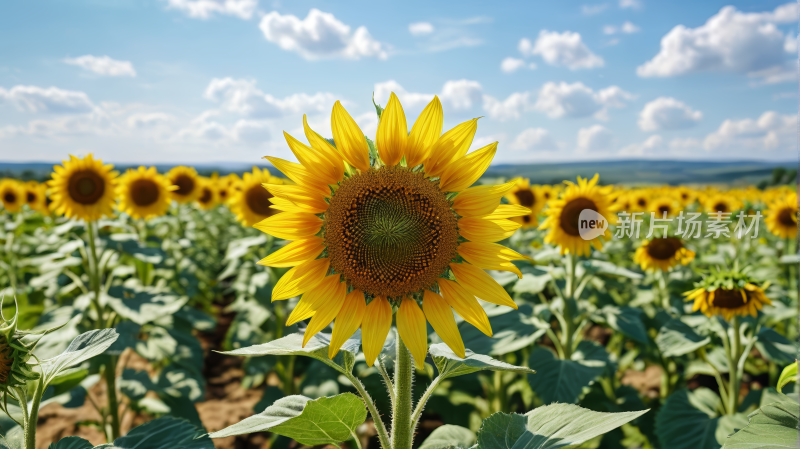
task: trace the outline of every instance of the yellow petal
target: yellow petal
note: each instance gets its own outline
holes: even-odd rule
[[[305,262],[291,269],[281,277],[273,289],[272,294],[272,301],[288,299],[299,295],[316,286],[324,277],[329,267],[329,258],[322,258]]]
[[[399,335],[413,356],[415,364],[418,369],[423,369],[425,359],[427,352],[427,328],[425,315],[414,300],[409,298],[404,298],[398,311],[396,317],[397,327]]]
[[[454,160],[441,176],[440,189],[445,192],[459,192],[468,188],[478,180],[488,168],[497,150],[497,142],[494,142],[462,158]]]
[[[503,205],[499,205],[492,213],[482,217],[483,218],[493,220],[509,218],[523,216],[528,215],[532,213],[531,209],[523,206],[510,204],[505,204]]]
[[[254,225],[253,227],[273,236],[279,238],[286,240],[297,240],[311,237],[318,233],[322,226],[322,220],[318,217],[310,213],[294,213],[284,212],[269,217]]]
[[[284,198],[274,197],[274,196],[268,199],[271,204],[269,207],[276,210],[284,212],[293,213],[303,213],[310,214],[314,215],[316,209],[312,207],[302,204],[293,202]]]
[[[366,309],[366,305],[364,295],[360,290],[354,290],[345,297],[344,304],[337,316],[334,324],[333,331],[329,348],[329,358],[333,359],[339,351],[344,342],[357,331],[361,325]]]
[[[425,163],[425,173],[432,177],[437,177],[445,170],[454,159],[464,156],[467,152],[471,144],[477,129],[477,118],[460,124],[448,131],[437,139],[430,151],[428,159]]]
[[[414,167],[424,162],[428,158],[430,150],[441,134],[443,126],[443,115],[442,106],[438,96],[434,96],[430,103],[424,109],[415,122],[408,136],[408,143],[405,154],[408,167]]]
[[[445,300],[463,319],[477,328],[482,332],[488,336],[492,336],[491,326],[484,310],[474,296],[470,294],[460,285],[456,282],[440,278],[437,282]]]
[[[424,292],[423,309],[425,316],[437,334],[450,348],[460,358],[465,358],[465,347],[454,318],[452,307],[438,294],[427,290]]]
[[[345,283],[339,283],[337,288],[333,295],[327,298],[315,312],[308,325],[304,333],[303,342],[303,348],[311,338],[330,324],[343,307],[347,288]]]
[[[309,211],[314,214],[318,214],[326,211],[328,207],[328,203],[324,200],[323,196],[313,189],[299,185],[291,185],[265,184],[261,185],[271,194],[276,197],[285,199],[298,205],[307,207]]]
[[[364,317],[361,324],[362,334],[362,346],[367,365],[371,367],[383,348],[385,341],[391,327],[392,319],[392,307],[385,297],[375,297],[366,307]]]
[[[393,166],[398,164],[404,156],[408,138],[408,131],[407,124],[404,112],[397,96],[392,92],[389,100],[381,115],[376,134],[376,144],[381,160],[388,166]]]
[[[297,184],[316,190],[325,197],[330,197],[331,193],[329,186],[323,182],[310,171],[302,165],[275,157],[269,156],[264,157],[269,160],[276,168]]]
[[[524,256],[515,251],[495,243],[477,242],[462,242],[459,246],[457,251],[467,262],[483,269],[492,270],[509,271],[517,274],[519,278],[522,278],[522,274],[516,266],[510,261],[515,260],[532,260],[530,257]]]
[[[311,146],[315,150],[326,163],[326,167],[330,176],[334,178],[337,182],[343,180],[344,170],[344,162],[341,156],[335,148],[325,139],[309,127],[306,116],[304,113],[303,122],[305,135]]]
[[[459,233],[463,237],[471,241],[478,242],[496,242],[512,236],[515,231],[521,227],[521,223],[516,223],[506,219],[491,220],[480,217],[464,217],[458,220]]]
[[[460,216],[484,216],[492,213],[498,207],[503,196],[515,186],[516,182],[512,181],[505,184],[499,185],[488,185],[471,187],[458,193],[453,202],[453,208]]]
[[[324,277],[315,287],[311,288],[303,294],[300,300],[287,319],[286,326],[290,326],[298,322],[306,319],[314,315],[315,311],[319,309],[324,302],[331,299],[335,294],[339,287],[341,275],[337,274]]]
[[[471,294],[482,300],[499,305],[508,306],[518,310],[517,306],[503,287],[498,284],[490,275],[483,270],[467,263],[451,263],[450,267],[454,274],[458,283]]]
[[[291,150],[300,163],[310,172],[317,176],[321,182],[327,185],[336,183],[342,178],[336,176],[336,170],[332,168],[326,158],[315,150],[296,139],[284,131],[285,138]]]
[[[331,125],[334,140],[344,159],[352,166],[362,171],[366,171],[370,168],[369,159],[369,149],[364,134],[355,121],[344,108],[338,100],[333,107],[331,118]]]
[[[323,239],[315,236],[310,238],[291,242],[258,262],[259,265],[274,267],[291,267],[296,266],[306,261],[315,259],[321,254],[325,247],[323,243]]]

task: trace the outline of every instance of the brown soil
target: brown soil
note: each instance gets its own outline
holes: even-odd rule
[[[644,371],[627,370],[621,380],[622,385],[629,385],[636,389],[643,395],[650,398],[658,398],[660,393],[662,368],[656,365],[652,365],[647,367]]]

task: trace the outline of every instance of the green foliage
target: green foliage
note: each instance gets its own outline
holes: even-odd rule
[[[798,440],[798,434],[797,425],[800,420],[800,405],[793,401],[782,401],[765,405],[748,416],[748,422],[746,426],[727,438],[724,443],[723,449],[772,449],[796,447]]]
[[[538,347],[530,354],[529,365],[537,374],[529,374],[528,379],[531,386],[545,405],[554,402],[576,403],[582,394],[583,390],[594,382],[605,370],[608,363],[608,355],[603,347],[593,342],[581,341],[570,360],[561,360],[549,349]]]

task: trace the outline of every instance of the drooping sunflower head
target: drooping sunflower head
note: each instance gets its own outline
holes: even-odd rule
[[[492,335],[488,319],[476,297],[492,303],[517,307],[505,291],[484,270],[506,270],[522,275],[512,261],[527,258],[494,242],[510,237],[521,225],[508,219],[530,213],[530,209],[517,205],[500,205],[501,199],[516,183],[470,187],[486,170],[496,150],[496,143],[467,154],[477,128],[477,119],[464,122],[442,135],[443,115],[440,100],[434,97],[408,132],[404,110],[393,93],[380,118],[375,143],[366,138],[355,121],[338,101],[334,105],[331,119],[333,140],[325,139],[311,129],[304,117],[307,145],[285,133],[286,139],[300,164],[273,157],[266,157],[296,185],[265,184],[274,208],[281,211],[254,226],[278,238],[293,241],[258,263],[275,267],[293,267],[275,284],[272,301],[303,295],[288,320],[288,324],[312,317],[305,332],[305,341],[335,320],[329,356],[333,357],[347,338],[360,327],[367,364],[373,364],[392,325],[392,316],[396,310],[398,332],[420,367],[427,351],[426,319],[454,352],[463,358],[465,351],[452,311],[488,335]],[[243,182],[243,195],[247,190],[247,181]]]
[[[654,270],[658,269],[666,272],[678,265],[688,265],[695,257],[695,253],[687,248],[681,239],[674,237],[667,237],[663,238],[656,238],[652,240],[644,240],[641,245],[636,251],[634,257],[634,262],[640,265],[643,270]]]
[[[766,212],[766,217],[765,221],[768,229],[771,233],[779,237],[787,239],[796,237],[797,233],[798,201],[796,192],[791,192],[771,203]]]
[[[271,216],[275,215],[280,211],[278,203],[273,206],[273,195],[265,188],[264,184],[283,185],[283,179],[272,176],[267,168],[261,169],[254,166],[251,173],[244,173],[242,181],[238,182],[238,186],[232,185],[228,191],[232,196],[229,203],[230,209],[244,226],[252,226]],[[291,201],[284,202],[291,206]]]
[[[171,202],[170,192],[178,188],[170,183],[166,177],[158,173],[155,167],[146,168],[141,166],[136,169],[129,169],[120,179],[117,187],[118,209],[136,219],[147,219],[164,215],[167,211]]]
[[[679,205],[672,196],[660,196],[649,202],[649,211],[655,213],[656,218],[661,219],[665,216],[670,218],[676,216],[679,210]]]
[[[25,203],[26,199],[25,190],[20,182],[14,179],[9,179],[8,178],[0,180],[0,200],[2,203],[4,208],[7,212],[14,213],[18,212]]]
[[[199,193],[197,198],[197,202],[200,208],[204,210],[208,210],[220,203],[215,181],[214,183],[212,179],[205,177],[197,177],[198,185],[198,189]]]
[[[31,332],[20,332],[17,328],[17,311],[11,321],[0,316],[0,391],[6,392],[9,388],[24,387],[29,380],[37,380],[41,375],[34,371],[28,362],[32,356],[31,352],[38,339],[34,340],[30,338]],[[23,340],[27,335],[27,339]]]
[[[89,221],[112,215],[115,196],[115,189],[117,181],[117,172],[112,170],[114,165],[103,165],[102,160],[95,160],[91,154],[82,159],[70,155],[70,160],[63,161],[63,165],[55,166],[52,178],[48,183],[51,190],[52,203],[50,209],[69,218],[77,218]]]
[[[601,187],[597,185],[600,176],[596,174],[592,179],[577,178],[577,184],[565,180],[567,187],[557,200],[551,200],[545,213],[546,218],[539,228],[549,230],[543,242],[559,246],[562,254],[589,255],[593,246],[598,250],[602,248],[602,242],[599,237],[591,240],[584,240],[581,236],[579,230],[580,213],[585,210],[591,210],[608,220],[608,224],[616,224],[616,217],[612,212],[611,194],[612,186]],[[611,237],[610,231],[606,230],[602,237],[607,239]]]
[[[513,218],[513,220],[521,224],[523,228],[534,227],[538,226],[538,214],[543,208],[546,202],[538,186],[531,186],[528,179],[518,178],[514,180],[515,184],[513,188],[506,194],[506,198],[510,204],[515,204],[530,209],[532,213],[522,216]]]
[[[165,176],[171,184],[178,187],[170,193],[173,200],[181,204],[189,203],[195,200],[199,195],[198,175],[196,171],[193,167],[177,166],[169,170]]]
[[[701,281],[695,284],[696,289],[684,293],[687,301],[694,301],[693,311],[700,311],[707,316],[711,317],[716,315],[720,315],[729,320],[735,316],[744,316],[749,315],[755,317],[764,306],[772,303],[766,296],[764,292],[770,283],[760,285],[744,270],[733,270],[731,271],[721,271],[708,275]]]

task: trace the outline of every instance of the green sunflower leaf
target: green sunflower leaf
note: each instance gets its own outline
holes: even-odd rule
[[[293,439],[299,443],[311,446],[340,443],[354,437],[356,428],[366,420],[366,409],[362,400],[351,393],[346,393],[331,397],[324,397],[314,400],[298,394],[281,398],[261,412],[224,429],[210,434],[210,438],[220,438],[256,432],[267,431]]]
[[[705,346],[712,341],[709,337],[704,337],[696,333],[693,328],[678,319],[672,319],[662,326],[656,338],[656,343],[661,352],[664,357],[674,357],[684,355],[692,352]]]
[[[67,369],[79,364],[106,351],[114,342],[118,337],[117,332],[113,329],[104,329],[91,331],[78,335],[61,354],[57,356],[42,362],[42,370],[44,374],[44,381],[46,385],[60,373]]]
[[[719,449],[729,435],[746,425],[746,417],[742,414],[717,416],[722,407],[720,399],[715,392],[702,387],[693,391],[679,390],[670,396],[660,410],[656,418],[656,434],[662,447],[673,449]]]
[[[530,353],[529,366],[538,374],[529,374],[528,379],[531,387],[545,404],[553,402],[576,403],[581,396],[584,388],[589,386],[605,371],[608,361],[608,354],[603,347],[589,341],[581,341],[570,360],[560,360],[549,348],[537,347]]]
[[[468,429],[457,425],[449,425],[445,424],[435,429],[423,442],[419,449],[466,449],[472,447],[475,443],[477,439],[475,433]]]
[[[763,406],[748,416],[748,424],[743,428],[727,438],[722,449],[751,449],[788,448],[797,447],[798,441],[798,435],[797,424],[800,419],[800,404],[793,401],[782,401]]]
[[[512,365],[492,358],[487,356],[475,353],[469,349],[466,349],[466,357],[462,359],[455,354],[445,343],[430,345],[429,352],[441,376],[448,377],[454,377],[468,374],[483,370],[498,371],[509,371],[534,374],[536,372],[529,368]]]

